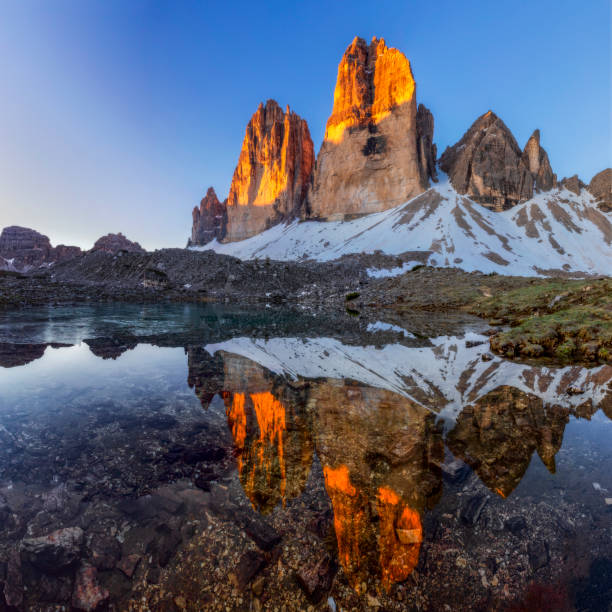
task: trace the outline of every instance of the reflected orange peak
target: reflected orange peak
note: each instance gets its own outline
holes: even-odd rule
[[[333,488],[346,494],[352,497],[357,495],[357,490],[350,482],[348,467],[345,465],[341,465],[337,468],[332,468],[328,466],[324,466],[324,476],[327,487]]]

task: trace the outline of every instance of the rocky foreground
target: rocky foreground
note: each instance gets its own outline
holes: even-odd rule
[[[347,256],[333,262],[282,262],[266,260],[245,261],[210,251],[197,252],[181,249],[164,249],[152,253],[123,251],[115,254],[97,250],[30,275],[0,271],[0,308],[92,302],[211,302],[241,304],[285,305],[309,310],[382,320],[401,325],[402,318],[416,311],[468,312],[486,318],[493,327],[491,334],[491,350],[507,357],[544,357],[562,361],[605,362],[612,360],[612,287],[609,279],[570,280],[566,279],[540,279],[471,273],[451,268],[435,268],[418,265],[403,274],[392,277],[372,277],[367,270],[401,268],[413,255],[387,256],[382,254]]]

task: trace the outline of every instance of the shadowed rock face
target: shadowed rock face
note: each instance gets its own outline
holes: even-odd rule
[[[422,184],[428,185],[429,179],[437,182],[436,166],[437,148],[433,142],[434,126],[434,121],[433,114],[423,104],[419,104],[417,112],[416,122],[417,130],[417,145]]]
[[[419,166],[420,152],[425,164],[431,161],[433,123],[425,108],[422,113],[420,147],[417,146],[417,120],[416,87],[409,61],[399,50],[387,47],[383,39],[373,38],[369,46],[362,38],[355,38],[345,52],[339,66],[332,113],[327,122],[325,138],[318,156],[312,191],[309,197],[309,213],[312,217],[331,219],[376,212],[393,207],[422,192],[427,186],[428,169],[422,173]]]
[[[543,191],[547,191],[553,188],[556,183],[556,177],[553,172],[546,152],[540,145],[540,131],[536,129],[525,146],[522,156],[522,160],[532,175],[535,189]]]
[[[102,251],[115,254],[120,251],[134,252],[138,252],[142,253],[146,252],[139,243],[131,241],[120,232],[116,234],[110,233],[99,238],[94,244],[91,251]]]
[[[588,190],[595,198],[598,202],[598,206],[602,211],[607,212],[612,211],[612,168],[607,168],[594,176],[588,186]]]
[[[192,235],[187,246],[198,245],[204,245],[215,239],[222,241],[226,234],[227,230],[227,199],[222,203],[219,201],[214,189],[210,187],[207,192],[205,197],[201,200],[199,208],[195,206],[192,214],[193,218]]]
[[[233,177],[227,203],[227,224],[226,241],[242,240],[258,233],[279,222],[296,216],[302,207],[311,178],[314,161],[314,150],[307,123],[287,107],[284,112],[274,100],[268,100],[265,106],[261,104],[249,122],[236,168]]]
[[[576,174],[571,177],[565,177],[559,181],[559,185],[578,195],[580,195],[581,190],[587,186]]]
[[[81,248],[74,246],[59,245],[52,248],[49,238],[32,229],[16,226],[5,227],[0,235],[0,269],[4,268],[24,271],[44,265],[67,260],[82,254]],[[5,264],[2,259],[6,260]]]
[[[477,119],[462,138],[454,145],[446,149],[440,159],[440,168],[448,174],[453,186],[459,193],[467,194],[473,199],[494,211],[502,211],[531,198],[535,190],[550,190],[555,184],[556,178],[551,169],[547,154],[540,146],[540,137],[539,130],[534,131],[522,152],[513,135],[501,119],[490,111]]]
[[[545,408],[541,399],[534,395],[509,386],[501,386],[477,400],[473,405],[466,406],[459,416],[456,425],[447,437],[447,445],[453,453],[472,467],[484,484],[499,495],[505,498],[517,487],[529,465],[535,450],[551,473],[555,473],[555,456],[561,446],[564,430],[569,418],[569,410],[558,406]],[[595,410],[591,407],[588,411],[589,417]]]

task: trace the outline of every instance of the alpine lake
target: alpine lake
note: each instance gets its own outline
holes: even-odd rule
[[[156,305],[117,304],[32,308],[0,313],[0,610],[343,610],[572,610],[609,612],[612,600],[612,367],[544,364],[506,360],[490,353],[485,322],[468,316],[416,315],[402,327],[343,316],[328,317],[287,309],[184,304]]]

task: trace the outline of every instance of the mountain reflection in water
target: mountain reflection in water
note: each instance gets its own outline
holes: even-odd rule
[[[590,563],[609,563],[610,535],[606,528],[604,496],[612,457],[605,445],[580,447],[573,436],[572,445],[563,452],[565,429],[593,419],[589,427],[609,433],[612,414],[612,367],[543,367],[511,362],[489,355],[485,337],[473,332],[412,342],[378,342],[376,335],[341,337],[273,336],[263,339],[237,333],[187,336],[178,331],[173,335],[142,338],[109,333],[85,340],[89,348],[68,348],[67,337],[37,333],[19,344],[14,336],[0,347],[0,519],[7,527],[0,541],[0,566],[9,562],[27,528],[34,536],[72,525],[68,519],[27,518],[27,511],[11,507],[12,519],[2,513],[10,507],[13,484],[47,489],[60,483],[66,492],[97,485],[80,503],[85,512],[94,498],[138,500],[182,478],[196,482],[180,493],[199,505],[197,514],[236,524],[265,553],[255,573],[264,572],[273,605],[275,588],[287,589],[285,570],[275,570],[273,550],[282,557],[278,567],[292,568],[304,593],[292,597],[296,610],[331,594],[341,607],[375,607],[373,600],[392,610],[411,605],[437,609],[447,601],[455,610],[483,606],[498,610],[520,597],[531,583],[566,584],[577,570],[582,577],[563,598],[575,601],[603,601],[608,594],[589,577]],[[127,557],[142,559],[129,588],[118,589],[106,564],[97,579],[118,608],[143,597],[153,609],[166,609],[152,589],[150,559],[170,574],[168,585],[198,584],[198,598],[208,591],[206,573],[188,572],[190,554],[174,565],[156,552],[148,556],[125,544],[119,567]],[[209,552],[223,577],[234,577],[225,596],[197,601],[211,609],[242,590],[240,562],[219,560],[241,555],[243,539],[230,529],[235,539],[224,551],[212,532],[203,530],[191,552],[215,540]],[[76,428],[82,438],[114,446],[109,454],[127,457],[123,475],[108,456],[91,467],[96,478],[71,473],[86,451],[62,444],[62,427]],[[76,384],[46,369],[52,356],[74,350],[87,379]],[[184,348],[188,364],[155,365],[167,348],[152,348],[149,344]],[[62,604],[75,575],[74,565],[55,587],[44,587]],[[130,509],[127,516],[136,535],[154,518],[144,510]],[[595,477],[572,463],[575,453],[586,466],[590,457],[604,458]],[[187,383],[204,410],[195,422],[185,392]],[[133,414],[117,412],[115,394],[130,395]],[[58,439],[53,461],[45,457],[45,439]],[[234,476],[248,501],[244,511],[232,485]],[[561,480],[547,481],[539,466],[551,474],[561,470]],[[183,529],[172,549],[189,544]],[[560,490],[563,507],[557,513],[551,505]],[[155,407],[174,404],[183,407],[168,414]],[[586,525],[581,504],[588,504],[591,526]],[[6,581],[4,600],[16,597]],[[89,415],[82,392],[90,388]],[[288,546],[300,560],[286,558]],[[151,358],[140,353],[145,344]],[[256,593],[239,597],[265,597]]]

